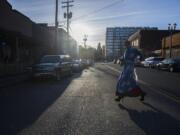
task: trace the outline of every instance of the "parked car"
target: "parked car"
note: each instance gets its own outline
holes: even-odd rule
[[[90,59],[87,60],[88,66],[90,66],[94,65],[94,60]]]
[[[142,66],[147,67],[154,68],[156,65],[157,64],[163,60],[165,59],[161,57],[148,57],[150,58],[146,58],[142,63],[141,61]]]
[[[150,61],[149,66],[149,67],[154,68],[155,68],[157,64],[164,60],[164,58],[162,57],[155,57]]]
[[[82,70],[83,69],[83,65],[81,60],[79,59],[75,59],[77,60],[73,60],[72,65],[72,69],[74,72],[78,72]]]
[[[83,68],[86,68],[94,64],[94,61],[89,59],[82,59],[82,62]]]
[[[141,67],[142,66],[141,62],[140,57],[137,57],[135,60],[135,66],[137,67]]]
[[[161,62],[158,64],[157,65],[158,69],[169,70],[167,71],[173,72],[179,70],[180,70],[180,58],[173,58],[175,59],[171,58],[166,58],[168,59],[165,59]]]
[[[151,57],[147,58],[143,61],[141,63],[142,66],[145,67],[150,67],[150,64],[154,58],[155,57]]]
[[[43,59],[41,59],[39,64],[35,65],[33,69],[34,75],[34,77],[54,77],[57,79],[55,80],[60,80],[62,76],[66,75],[68,75],[66,74],[71,75],[72,71],[72,66],[71,59],[69,55],[46,55],[41,58]]]
[[[88,67],[88,63],[86,59],[83,59],[81,60],[83,68],[87,68]]]

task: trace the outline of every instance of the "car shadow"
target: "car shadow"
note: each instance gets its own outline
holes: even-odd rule
[[[35,81],[37,82],[31,81],[25,82],[22,84],[15,85],[11,87],[4,88],[4,89],[0,91],[0,105],[1,109],[0,114],[0,134],[3,135],[16,135],[24,129],[33,124],[41,115],[48,108],[62,95],[73,80],[81,76],[81,73],[77,73],[79,74],[75,74],[70,78],[64,78],[63,80],[59,81],[49,80],[49,79],[41,81]]]
[[[119,108],[128,112],[130,117],[132,121],[134,121],[136,125],[142,129],[145,133],[147,135],[179,135],[180,133],[180,121],[179,121],[167,114],[159,110],[151,105],[147,103],[145,103],[143,104],[151,108],[153,110],[141,111],[141,112],[136,110],[130,109],[126,107],[121,104],[119,104]]]

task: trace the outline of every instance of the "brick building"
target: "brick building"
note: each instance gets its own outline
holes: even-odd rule
[[[131,45],[141,50],[142,52],[146,57],[154,55],[156,56],[157,55],[161,55],[162,51],[161,53],[162,43],[162,38],[169,35],[170,34],[168,30],[139,30],[139,31],[135,33],[129,37],[128,41],[130,41]],[[158,52],[158,54],[155,53]],[[158,51],[159,50],[161,51]]]
[[[180,31],[179,33],[173,34],[172,37],[172,57],[177,58],[175,57],[180,57]],[[170,55],[170,52],[171,38],[169,35],[168,37],[164,37],[162,41],[162,55],[163,57],[167,57],[167,59]]]

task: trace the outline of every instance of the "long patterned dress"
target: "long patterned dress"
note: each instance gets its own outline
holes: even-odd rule
[[[125,50],[124,59],[124,65],[123,70],[118,79],[118,81],[116,89],[116,95],[119,96],[139,96],[141,92],[142,92],[140,88],[137,84],[137,82],[136,75],[134,67],[135,59],[139,56],[141,59],[142,57],[142,56],[140,52],[136,49],[134,48],[128,47],[126,51]]]

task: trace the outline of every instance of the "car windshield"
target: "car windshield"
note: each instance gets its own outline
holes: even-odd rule
[[[40,62],[41,63],[56,63],[60,62],[60,57],[58,56],[46,56],[42,58]]]

